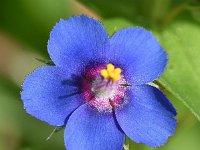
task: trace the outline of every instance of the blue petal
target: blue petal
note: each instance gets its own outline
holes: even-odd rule
[[[21,97],[23,101],[24,105],[24,107],[28,113],[37,118],[50,124],[51,125],[57,126],[61,126],[65,124],[66,118],[79,106],[84,102],[80,99],[78,95],[79,91],[76,85],[72,85],[68,86],[65,82],[70,78],[69,72],[64,71],[60,69],[57,67],[52,67],[48,66],[50,67],[42,67],[37,69],[26,78],[23,85],[23,90],[21,94]]]
[[[123,67],[124,65],[124,73],[129,77],[132,84],[139,84],[139,85],[150,82],[154,80],[160,76],[164,71],[165,67],[167,63],[167,55],[163,49],[155,38],[152,34],[152,33],[142,28],[127,28],[122,30],[121,30],[114,34],[110,42],[110,46],[112,54],[113,60],[119,62]]]
[[[53,29],[50,35],[50,38],[48,42],[48,51],[52,60],[53,60],[56,65],[63,67],[67,67],[76,69],[90,61],[101,59],[101,57],[104,57],[104,52],[106,48],[107,43],[109,42],[108,35],[104,28],[100,22],[91,18],[81,15],[83,16],[75,16],[71,17],[67,20],[60,20]]]
[[[111,113],[100,113],[92,109],[87,105],[85,104],[77,109],[70,117],[67,123],[67,126],[65,130],[65,144],[67,149],[72,150],[121,150],[123,146],[124,140],[124,133],[121,132],[118,128],[115,121],[114,122],[113,114]]]
[[[131,87],[133,88],[130,94],[131,98],[129,102],[123,109],[116,111],[116,117],[118,122],[120,126],[127,136],[131,138],[134,141],[138,143],[143,143],[153,147],[157,147],[167,142],[169,136],[173,135],[175,131],[176,125],[177,123],[175,119],[176,112],[172,105],[167,99],[159,90],[155,88],[150,86],[145,85],[143,86]]]

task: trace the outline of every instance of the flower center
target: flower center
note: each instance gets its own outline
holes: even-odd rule
[[[102,80],[102,79],[98,77],[99,78],[95,79],[93,83],[92,82],[91,90],[95,96],[96,96],[102,99],[110,99],[114,97],[115,93],[115,92],[117,89],[117,84],[115,84],[111,82],[109,81],[111,80]]]
[[[84,91],[83,91],[85,99],[86,99],[88,104],[99,111],[102,112],[102,111],[107,112],[112,112],[112,110],[124,105],[126,103],[125,94],[127,87],[123,86],[126,82],[126,81],[121,73],[123,71],[119,68],[115,68],[113,64],[107,64],[107,69],[103,66],[98,67],[91,69],[90,70],[86,72],[86,74],[85,78],[83,82],[83,87]]]

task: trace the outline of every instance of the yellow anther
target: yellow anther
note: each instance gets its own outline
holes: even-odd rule
[[[122,70],[120,68],[116,68],[114,71],[115,74],[121,74]]]
[[[108,72],[112,72],[114,70],[114,66],[112,64],[108,64],[107,66],[107,70]]]
[[[106,69],[102,69],[104,70],[101,70],[101,75],[106,79],[110,78],[109,77],[108,73]]]
[[[112,80],[114,82],[115,82],[121,79],[121,75],[117,75],[113,77]]]
[[[101,70],[100,74],[106,79],[110,79],[114,82],[115,82],[121,79],[121,74],[122,70],[119,68],[117,68],[115,69],[114,65],[110,64],[107,64],[107,69],[105,69]]]

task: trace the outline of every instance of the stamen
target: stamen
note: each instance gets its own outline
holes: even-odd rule
[[[100,70],[102,71],[100,72],[101,74],[104,78],[105,79],[110,79],[114,82],[115,82],[121,79],[121,74],[122,70],[119,68],[115,68],[114,65],[110,64],[107,64],[107,69]]]
[[[128,84],[124,83],[126,84],[118,84],[123,87],[128,87],[132,85]]]
[[[101,75],[106,79],[110,78],[109,77],[107,70],[103,69],[102,71],[101,69]]]
[[[112,64],[108,64],[107,66],[107,70],[108,72],[112,72],[114,70],[114,66]]]

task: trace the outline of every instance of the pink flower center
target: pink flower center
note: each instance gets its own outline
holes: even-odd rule
[[[94,68],[86,72],[85,77],[85,78],[83,81],[83,93],[84,97],[89,105],[94,108],[98,110],[100,112],[112,112],[113,109],[116,109],[123,106],[127,102],[125,97],[125,93],[127,89],[127,87],[123,86],[126,82],[126,81],[123,76],[117,81],[113,82],[111,79],[106,79],[101,76],[101,70],[105,69],[105,67],[101,67]]]

